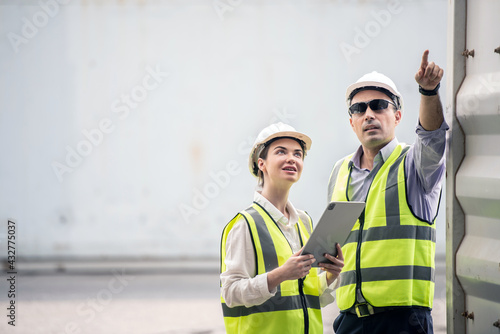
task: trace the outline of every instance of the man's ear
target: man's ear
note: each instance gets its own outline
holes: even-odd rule
[[[402,119],[402,114],[401,110],[397,110],[395,113],[395,122],[397,126],[401,121]]]

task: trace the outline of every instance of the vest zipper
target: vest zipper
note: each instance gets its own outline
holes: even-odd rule
[[[298,282],[299,286],[299,292],[304,315],[304,324],[305,328],[304,330],[305,334],[309,334],[309,319],[306,300],[305,295],[303,291],[303,287],[304,279],[306,278],[299,278]],[[302,248],[303,246],[303,242],[302,238],[298,224],[296,226],[300,242]],[[303,221],[304,225],[306,224]]]
[[[307,334],[309,333],[309,319],[307,307],[307,303],[305,295],[303,291],[303,282],[305,278],[299,278],[298,281],[299,293],[301,301],[303,311],[304,315],[304,327],[305,325],[304,333]],[[285,238],[289,245],[290,249],[293,255],[293,250],[291,245],[290,244],[290,243],[284,234],[279,227],[277,223],[268,213],[268,215],[275,224],[278,229],[282,234]],[[302,246],[303,246],[303,242],[299,227],[297,225],[297,228],[301,245]],[[254,202],[255,203],[260,206],[258,203]],[[267,211],[263,210],[267,213]]]
[[[299,292],[301,299],[302,307],[304,315],[304,333],[307,334],[309,333],[309,318],[307,308],[307,304],[305,296],[303,290],[303,283],[304,279],[303,278],[299,278],[298,280],[299,288]]]
[[[360,259],[360,255],[362,240],[362,234],[364,226],[364,222],[365,212],[363,209],[363,211],[359,218],[360,223],[358,240],[356,252],[356,301],[354,302],[362,303],[366,302],[362,294],[361,287],[361,278]]]
[[[361,289],[361,275],[360,260],[361,254],[360,256],[362,241],[362,237],[365,219],[365,214],[366,206],[359,218],[360,225],[359,228],[358,240],[356,250],[356,288],[355,301],[353,306],[359,303],[365,303],[366,301],[363,296]],[[349,167],[349,173],[347,182],[346,193],[346,197],[347,201],[350,201],[348,193],[352,170],[352,163]],[[372,181],[366,194],[365,204],[368,196],[373,180]]]

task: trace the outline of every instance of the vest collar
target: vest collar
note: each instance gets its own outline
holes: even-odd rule
[[[289,213],[289,220],[266,198],[258,191],[255,191],[254,196],[254,201],[262,206],[269,214],[273,220],[286,226],[292,226],[298,223],[298,212],[289,200],[286,205],[286,207]]]
[[[396,137],[392,140],[381,149],[377,155],[375,159],[374,165],[375,165],[377,160],[381,158],[383,163],[387,160],[394,150],[399,144],[399,142],[397,138]],[[361,145],[360,145],[357,150],[352,157],[349,163],[349,167],[353,166],[357,168],[357,169],[361,169],[360,164],[360,159],[363,152],[363,149]]]

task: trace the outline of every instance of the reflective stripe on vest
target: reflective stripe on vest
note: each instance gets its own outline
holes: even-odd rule
[[[423,221],[413,215],[407,201],[404,161],[409,147],[399,144],[377,173],[367,194],[365,210],[354,226],[343,248],[345,263],[341,276],[341,283],[337,291],[337,302],[340,309],[345,311],[356,303],[356,290],[360,290],[363,298],[374,307],[402,306],[420,306],[432,308],[434,291],[435,223]],[[335,182],[331,201],[348,201],[348,186],[352,167],[350,162],[352,155],[344,159],[340,167],[331,176],[331,182]]]
[[[227,333],[323,333],[320,303],[319,298],[319,288],[318,269],[313,268],[304,280],[288,280],[281,283],[278,287],[275,295],[262,304],[250,307],[238,306],[229,308],[221,296],[222,309]],[[221,246],[221,273],[226,270],[224,261],[226,252],[226,244],[227,236],[234,225],[242,217],[246,220],[254,247],[256,263],[256,275],[268,272],[284,264],[293,253],[288,242],[277,225],[267,212],[255,202],[251,207],[241,212],[227,224],[223,232]],[[296,226],[302,245],[309,237],[308,229],[303,224],[308,223],[310,232],[312,228],[312,221],[304,222],[300,218]]]

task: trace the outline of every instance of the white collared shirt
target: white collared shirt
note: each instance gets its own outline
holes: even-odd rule
[[[267,273],[256,275],[255,256],[252,240],[246,223],[244,218],[240,217],[227,236],[226,245],[226,255],[225,259],[226,271],[220,275],[221,283],[221,293],[228,307],[242,306],[249,307],[261,304],[276,294],[277,288],[270,292],[269,291],[267,280]],[[263,207],[277,223],[279,227],[290,244],[294,253],[298,252],[301,248],[299,235],[295,226],[299,221],[298,213],[290,201],[287,202],[286,207],[290,218],[288,219],[270,202],[258,192],[254,193],[254,201]],[[325,306],[334,301],[334,297],[332,293],[338,286],[339,279],[335,280],[330,287],[327,286],[326,273],[319,274],[321,294],[320,299],[321,306]]]

